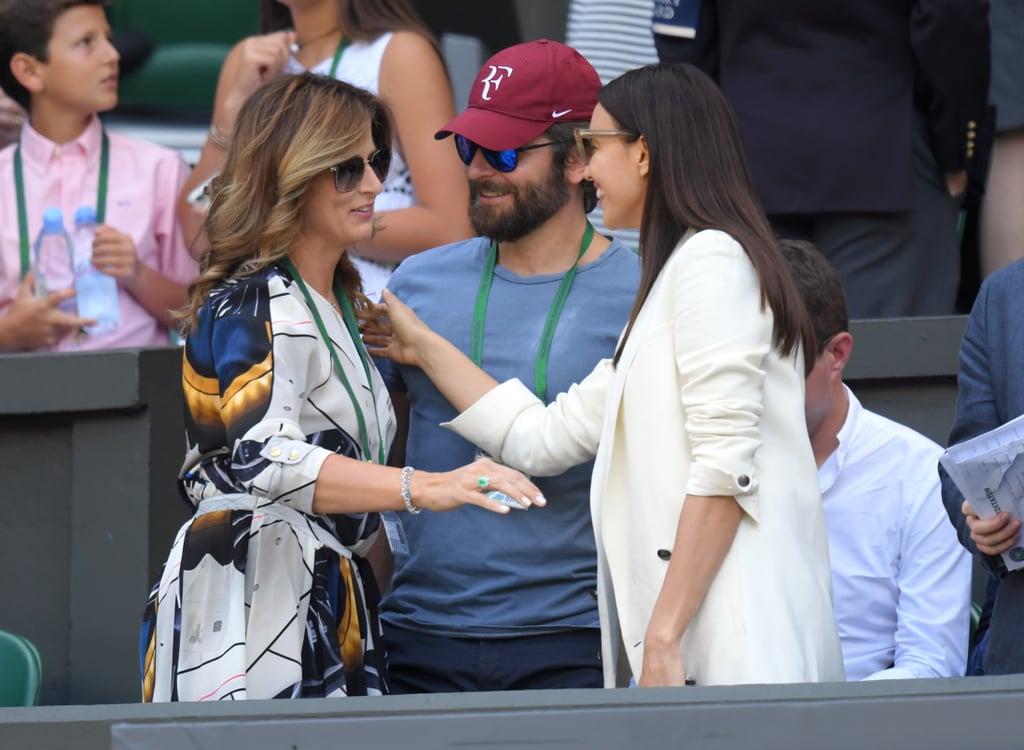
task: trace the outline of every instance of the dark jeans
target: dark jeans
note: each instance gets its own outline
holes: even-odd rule
[[[572,688],[599,688],[603,686],[599,630],[581,628],[550,634],[495,638],[451,638],[384,625],[393,694]]]

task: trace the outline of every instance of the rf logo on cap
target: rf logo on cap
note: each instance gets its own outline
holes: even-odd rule
[[[490,65],[490,71],[488,75],[480,81],[485,85],[481,96],[483,100],[490,101],[491,85],[493,84],[495,92],[499,87],[505,76],[511,76],[513,71],[511,67]],[[502,75],[497,73],[502,70]]]
[[[514,150],[527,145],[556,123],[572,122],[580,124],[588,122],[596,104],[600,80],[592,65],[574,49],[558,42],[541,39],[512,46],[498,52],[483,64],[474,79],[466,109],[435,133],[435,138],[440,139],[456,134],[480,147],[496,151]]]

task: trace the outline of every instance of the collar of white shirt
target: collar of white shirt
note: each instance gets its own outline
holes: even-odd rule
[[[849,388],[844,384],[842,384],[848,400],[848,408],[846,417],[842,426],[837,434],[838,446],[818,470],[819,485],[822,495],[831,488],[840,474],[845,461],[848,446],[853,435],[856,431],[861,412],[863,408],[859,401]]]

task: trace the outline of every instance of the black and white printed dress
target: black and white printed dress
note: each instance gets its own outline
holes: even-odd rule
[[[378,616],[379,594],[369,565],[362,557],[381,527],[378,513],[328,515],[312,513],[314,483],[323,462],[334,453],[358,459],[376,458],[389,447],[394,435],[394,414],[383,383],[372,364],[368,383],[358,347],[330,302],[310,291],[365,417],[370,456],[363,456],[355,407],[337,374],[302,293],[281,265],[273,265],[251,276],[229,282],[213,290],[185,344],[183,371],[188,451],[180,476],[180,489],[196,513],[179,531],[161,577],[149,598],[140,641],[143,697],[147,701],[193,701],[387,694],[386,660]]]

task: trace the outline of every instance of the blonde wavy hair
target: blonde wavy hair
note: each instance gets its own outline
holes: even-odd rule
[[[189,306],[183,314],[185,332],[195,325],[199,309],[205,304],[211,290],[228,279],[250,275],[287,256],[292,240],[299,234],[313,178],[333,166],[357,154],[359,145],[369,131],[375,148],[391,148],[392,127],[389,112],[381,100],[369,92],[329,77],[307,73],[277,76],[254,93],[243,106],[236,121],[224,170],[210,183],[211,202],[205,225],[210,246],[200,259],[200,273],[189,289]],[[357,307],[363,300],[358,272],[345,253],[334,273],[349,297]]]

